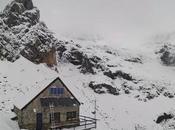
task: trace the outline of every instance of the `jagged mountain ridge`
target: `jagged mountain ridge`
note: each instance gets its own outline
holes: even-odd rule
[[[148,83],[149,80],[142,79],[140,75],[134,73],[129,69],[134,70],[136,64],[140,66],[145,63],[144,59],[148,58],[140,54],[134,54],[126,50],[115,50],[110,48],[106,46],[102,47],[98,46],[93,46],[85,47],[70,41],[57,40],[52,33],[47,27],[44,23],[39,20],[40,16],[39,10],[35,7],[33,5],[32,1],[15,0],[8,4],[1,14],[1,53],[1,57],[13,62],[21,56],[21,55],[35,63],[40,63],[47,52],[49,52],[54,47],[58,56],[58,64],[70,63],[74,65],[80,72],[84,74],[97,75],[101,74],[110,81],[89,81],[88,83],[90,88],[91,88],[97,93],[101,94],[106,93],[110,93],[114,95],[118,95],[121,93],[129,94],[133,92],[138,92],[140,93],[133,96],[142,101],[146,101],[162,95],[170,98],[174,98],[174,92],[170,92],[166,87],[166,83],[155,83],[158,81],[152,81],[152,83]],[[145,88],[144,84],[148,84],[150,84],[146,86],[149,88]]]
[[[4,58],[10,61],[14,61],[18,58],[20,54],[24,56],[30,60],[34,62],[40,62],[43,57],[44,53],[48,52],[56,43],[58,43],[56,38],[53,36],[52,32],[50,32],[44,23],[39,20],[40,16],[40,14],[39,10],[35,7],[33,5],[32,1],[15,0],[10,3],[10,4],[6,6],[2,13],[0,15],[0,25],[1,37],[0,35],[1,42],[0,46],[1,58],[2,60]]]

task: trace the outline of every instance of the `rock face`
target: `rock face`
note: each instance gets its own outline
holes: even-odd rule
[[[35,23],[39,22],[39,10],[35,8],[34,10],[33,4],[31,0],[14,0],[16,1],[12,1],[9,5],[8,4],[5,8],[2,14],[4,23],[8,25],[8,27],[12,27],[17,25],[21,25],[19,24],[26,22],[32,23],[32,25],[37,24]],[[29,12],[32,10],[33,10],[33,12]]]
[[[71,49],[70,50],[68,53],[70,53],[66,55],[67,60],[71,63],[77,66],[80,66],[77,68],[79,68],[81,73],[86,74],[86,73],[95,74],[95,69],[99,69],[100,67],[102,68],[99,63],[101,60],[98,56],[88,57],[88,55],[86,54],[78,48],[74,48],[74,47]]]
[[[94,84],[96,83],[92,81],[92,82],[89,83],[89,87],[93,89],[94,91],[95,92],[99,94],[102,94],[107,92],[114,95],[119,95],[119,90],[115,88],[108,84],[103,83],[101,84]],[[104,89],[105,87],[106,91]]]
[[[59,42],[57,40],[49,30],[45,24],[39,20],[40,18],[40,13],[38,9],[37,8],[33,6],[32,0],[15,0],[10,3],[10,4],[6,6],[2,13],[0,15],[0,58],[2,59],[6,59],[10,61],[15,61],[20,55],[20,54],[35,63],[39,63],[43,60],[44,56]]]
[[[142,64],[143,63],[141,59],[139,58],[132,58],[130,59],[124,59],[127,61],[135,63],[139,63]]]
[[[175,66],[175,46],[170,44],[167,44],[163,45],[159,51],[158,50],[157,54],[160,54],[160,58],[163,64],[169,66]]]
[[[171,114],[164,113],[164,114],[159,116],[156,121],[157,124],[158,122],[158,124],[163,122],[167,122],[166,121],[173,118],[175,116]]]
[[[121,78],[131,81],[135,80],[131,77],[133,76],[130,76],[130,75],[126,73],[121,71],[122,70],[119,70],[115,72],[110,71],[104,72],[104,76],[105,75],[111,78],[112,79]]]
[[[33,8],[33,4],[32,0],[16,0],[17,2],[22,3],[27,10],[29,10]]]

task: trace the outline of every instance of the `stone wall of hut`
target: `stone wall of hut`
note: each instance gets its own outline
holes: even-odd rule
[[[36,98],[21,111],[16,108],[19,124],[21,128],[27,128],[31,130],[34,130],[32,129],[36,128],[36,114],[38,113],[42,113],[43,119],[43,125],[44,125],[46,129],[50,126],[50,109],[47,107],[42,107],[40,102],[40,98],[47,97],[49,97],[49,88],[53,86],[62,87],[64,87],[65,88],[64,95],[60,96],[63,97],[74,97],[69,92],[59,80],[57,80],[53,83],[45,90]],[[60,112],[60,121],[66,125],[70,122],[66,121],[66,114],[67,112],[76,111],[77,115],[76,116],[76,120],[79,120],[79,105],[78,103],[74,106],[68,107],[64,106],[56,107],[54,109],[55,112]]]

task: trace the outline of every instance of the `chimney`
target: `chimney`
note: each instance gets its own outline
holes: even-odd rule
[[[46,63],[49,67],[54,67],[52,66],[57,65],[56,52],[55,48],[53,48],[43,56],[43,58],[42,63]]]

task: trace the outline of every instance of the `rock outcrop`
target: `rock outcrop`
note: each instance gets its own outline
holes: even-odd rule
[[[46,54],[58,43],[57,39],[54,37],[52,32],[50,32],[46,25],[42,22],[40,20],[40,12],[37,8],[33,6],[32,0],[13,0],[9,5],[8,4],[0,15],[0,58],[2,59],[6,59],[13,62],[14,61],[21,55],[22,55],[28,59],[35,63],[39,63],[44,60],[43,59]]]
[[[109,70],[109,71],[104,72],[104,76],[105,75],[111,78],[112,79],[121,78],[131,81],[135,80],[134,79],[131,75],[121,71],[122,70],[119,70],[115,72],[113,72]]]
[[[163,64],[169,66],[175,66],[175,46],[171,44],[167,44],[163,45],[159,51],[155,53],[160,54],[160,58]]]

